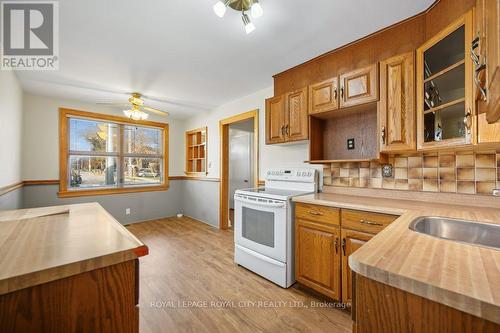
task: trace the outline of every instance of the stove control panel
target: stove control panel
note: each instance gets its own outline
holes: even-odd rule
[[[269,169],[266,174],[266,181],[284,181],[299,182],[312,183],[316,182],[316,178],[317,170],[313,168],[281,168],[279,169]]]

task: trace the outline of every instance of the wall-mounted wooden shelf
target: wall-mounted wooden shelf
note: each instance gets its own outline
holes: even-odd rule
[[[307,163],[316,164],[326,164],[334,162],[357,162],[379,160],[380,154],[377,139],[377,103],[375,102],[343,110],[338,110],[310,116],[310,159]],[[354,139],[355,144],[355,148],[351,150],[347,149],[347,139]]]
[[[208,173],[207,170],[207,127],[204,127],[192,130],[186,132],[186,167],[185,174],[190,175],[205,175]]]
[[[327,164],[334,163],[353,162],[363,162],[378,161],[378,159],[345,159],[343,160],[314,160],[304,161],[304,163],[315,164]]]

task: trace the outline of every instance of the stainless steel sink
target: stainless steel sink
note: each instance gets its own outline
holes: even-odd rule
[[[436,217],[424,216],[416,219],[411,222],[409,228],[414,231],[436,237],[470,244],[495,248],[500,250],[500,225],[489,224],[457,219],[441,217]]]

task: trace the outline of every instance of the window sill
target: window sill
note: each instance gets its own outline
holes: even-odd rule
[[[86,196],[112,195],[116,194],[135,193],[142,192],[165,191],[169,189],[169,184],[163,184],[159,186],[147,186],[137,187],[117,188],[95,189],[87,190],[65,191],[58,191],[58,198],[66,198]]]

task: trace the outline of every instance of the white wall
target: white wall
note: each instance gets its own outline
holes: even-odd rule
[[[208,172],[208,177],[219,177],[220,151],[219,128],[219,121],[228,117],[255,109],[259,109],[259,168],[260,179],[264,179],[265,171],[270,168],[275,167],[310,167],[310,165],[302,162],[308,160],[308,144],[303,142],[298,144],[276,145],[265,145],[265,99],[273,96],[273,88],[269,87],[218,107],[213,110],[189,119],[185,122],[186,130],[204,126],[208,126],[208,161],[209,165]],[[317,168],[321,171],[321,166]]]
[[[23,115],[22,108],[22,90],[19,82],[13,71],[2,71],[0,73],[0,158],[1,162],[0,169],[0,187],[2,187],[16,183],[22,180],[21,174],[22,120]]]
[[[69,100],[64,100],[25,93],[23,101],[24,116],[23,123],[22,168],[22,180],[36,180],[59,179],[59,162],[58,149],[59,143],[58,122],[59,107],[71,108],[79,110],[118,115],[122,115],[122,111],[99,105]],[[185,125],[182,121],[170,118],[166,118],[152,115],[151,120],[169,123],[169,176],[183,175],[184,163],[184,151],[183,142]]]

